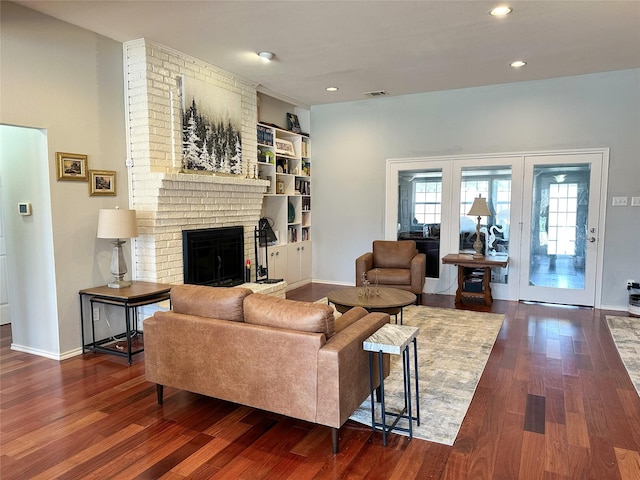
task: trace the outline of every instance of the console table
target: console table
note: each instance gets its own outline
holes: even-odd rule
[[[79,291],[83,353],[90,351],[108,353],[127,357],[128,363],[132,364],[132,356],[145,350],[142,338],[142,332],[137,330],[137,307],[158,303],[165,300],[170,300],[170,291],[173,285],[148,282],[133,281],[131,286],[123,288],[111,288],[107,286],[103,286],[84,289]],[[95,303],[120,306],[125,309],[125,333],[123,333],[99,340],[95,338],[94,308]],[[92,339],[90,343],[85,343],[85,330],[83,300],[87,297],[90,303]],[[134,345],[132,340],[134,336],[140,339]],[[126,341],[126,348],[120,345],[120,341]],[[132,328],[131,321],[133,317],[135,328]]]
[[[492,305],[492,297],[490,284],[491,276],[490,268],[497,267],[505,268],[508,264],[508,255],[500,254],[493,256],[487,256],[478,259],[474,258],[472,254],[449,254],[442,258],[442,264],[458,265],[458,286],[455,297],[455,304],[461,303],[463,298],[478,298],[483,299],[486,305]],[[465,291],[464,286],[465,277],[464,268],[471,268],[485,270],[482,278],[482,291],[478,292],[469,291]]]

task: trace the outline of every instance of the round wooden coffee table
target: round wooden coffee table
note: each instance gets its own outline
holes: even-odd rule
[[[400,315],[400,324],[403,324],[402,313],[404,307],[415,303],[416,299],[416,295],[410,292],[400,289],[384,287],[378,287],[379,295],[372,295],[366,296],[362,295],[363,287],[351,287],[331,291],[327,296],[328,301],[334,304],[337,311],[343,313],[354,307],[358,306],[364,308],[370,312],[383,312],[395,316],[396,323],[398,323],[398,312]],[[371,289],[375,290],[375,286]]]

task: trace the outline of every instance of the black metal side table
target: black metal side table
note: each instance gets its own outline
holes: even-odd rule
[[[420,329],[411,326],[391,324],[386,324],[363,342],[363,349],[369,353],[369,367],[372,425],[372,429],[381,428],[383,439],[383,445],[386,446],[387,436],[393,429],[408,432],[410,440],[413,436],[413,420],[420,424],[419,385],[417,351],[417,336]],[[398,413],[386,411],[383,364],[383,353],[398,355],[402,354],[404,389],[404,408]],[[381,423],[376,422],[373,381],[373,353],[378,353],[381,409]],[[411,379],[409,346],[412,342],[414,347],[414,367],[416,416],[413,416],[411,396]],[[396,425],[402,417],[408,420],[408,428],[400,427]],[[387,425],[386,418],[387,414],[396,417],[391,425]]]
[[[148,282],[133,281],[131,286],[123,288],[111,288],[107,286],[102,286],[79,290],[83,353],[89,351],[113,354],[127,357],[128,363],[131,364],[133,355],[144,351],[144,344],[142,338],[143,332],[137,330],[137,307],[158,303],[165,300],[170,300],[170,291],[173,285]],[[104,339],[96,340],[95,336],[94,311],[93,307],[95,303],[120,306],[125,309],[125,332],[121,334]],[[83,301],[87,297],[90,303],[91,319],[91,329],[92,335],[91,342],[85,343],[85,325]],[[118,350],[117,345],[122,340],[126,341],[126,349]],[[140,339],[134,350],[132,339],[135,334]],[[132,318],[134,322],[132,329]]]

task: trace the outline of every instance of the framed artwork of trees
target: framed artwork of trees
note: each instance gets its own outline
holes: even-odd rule
[[[238,175],[242,175],[241,106],[241,95],[192,78],[186,79],[182,78],[182,153],[184,170],[222,173]]]

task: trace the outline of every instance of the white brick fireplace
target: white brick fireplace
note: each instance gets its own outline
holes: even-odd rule
[[[166,283],[183,283],[182,248],[182,230],[201,228],[244,226],[245,255],[255,266],[253,233],[260,217],[263,194],[268,182],[252,178],[257,160],[256,119],[256,85],[206,63],[144,39],[124,43],[128,145],[129,181],[132,208],[138,212],[139,237],[133,242],[133,251],[136,279]],[[185,79],[194,78],[241,95],[242,115],[242,150],[244,174],[234,176],[188,173],[182,173],[179,76]]]

